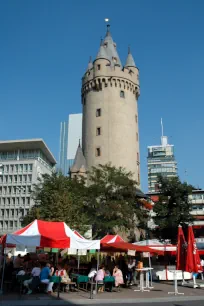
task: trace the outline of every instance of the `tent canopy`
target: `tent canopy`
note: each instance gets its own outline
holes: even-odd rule
[[[162,243],[162,242],[156,239],[151,239],[153,240],[147,240],[136,242],[135,241],[134,245],[143,246],[147,246],[151,248],[152,249],[158,250],[166,252],[170,251],[168,252],[176,252],[176,247],[175,245]]]
[[[100,249],[100,240],[87,240],[80,237],[75,233],[63,222],[51,222],[36,220],[31,223],[25,227],[17,231],[13,234],[9,234],[4,237],[4,243],[7,244],[20,245],[36,247],[66,248],[81,249],[87,249],[85,250],[94,249]]]
[[[113,243],[102,243],[101,246],[101,251],[110,252],[125,252],[129,250],[134,250],[137,252],[148,252],[157,254],[162,255],[164,254],[164,252],[159,250],[155,250],[150,248],[146,246],[140,246],[125,242],[117,242]]]
[[[104,236],[101,240],[101,243],[111,243],[120,242],[124,242],[124,240],[118,235],[108,235]]]

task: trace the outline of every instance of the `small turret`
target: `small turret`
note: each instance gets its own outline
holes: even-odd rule
[[[93,68],[92,56],[91,58],[91,55],[89,61],[88,65],[88,69],[86,70],[89,70]]]
[[[80,178],[80,176],[86,177],[86,173],[87,169],[85,157],[84,157],[80,142],[80,140],[79,139],[79,144],[75,157],[74,163],[72,167],[70,169],[70,177],[72,178],[76,178],[76,177]]]
[[[136,68],[135,62],[131,53],[130,48],[129,46],[128,48],[128,54],[126,62],[125,67],[135,67]]]
[[[108,61],[108,57],[105,49],[103,44],[103,40],[101,39],[100,47],[98,53],[96,57],[96,61],[98,59],[107,59]]]

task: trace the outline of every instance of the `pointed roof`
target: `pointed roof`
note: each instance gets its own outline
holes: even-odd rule
[[[92,57],[90,56],[89,62],[88,65],[88,70],[92,69],[93,67]]]
[[[117,52],[116,45],[113,40],[110,31],[110,25],[107,25],[107,30],[106,35],[104,39],[103,44],[105,47],[107,55],[110,61],[113,66],[116,64],[120,65],[122,69],[122,65],[119,56]],[[115,60],[116,58],[116,62]]]
[[[113,40],[110,31],[110,25],[107,25],[107,31],[104,40],[101,40],[101,43],[99,51],[97,55],[96,59],[103,58],[109,60],[112,66],[116,65],[116,64],[120,66],[122,70],[122,65],[118,54],[116,49],[116,45]]]
[[[103,40],[101,39],[100,47],[98,53],[96,57],[96,59],[107,59],[108,61],[108,55],[107,57],[106,51],[103,44]]]
[[[79,145],[77,149],[77,151],[75,157],[74,163],[70,170],[72,172],[70,173],[76,172],[80,172],[80,171],[82,168],[85,172],[86,170],[86,161],[84,156],[83,153],[80,142],[79,140]]]
[[[128,48],[128,54],[125,67],[136,67],[135,62],[131,53],[130,48],[129,46]]]

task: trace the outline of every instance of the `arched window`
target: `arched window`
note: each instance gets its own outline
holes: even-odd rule
[[[121,90],[120,92],[120,96],[121,98],[125,98],[125,92]]]

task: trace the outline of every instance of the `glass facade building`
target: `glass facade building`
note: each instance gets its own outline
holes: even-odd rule
[[[177,163],[175,159],[174,152],[174,145],[170,145],[168,144],[168,140],[166,136],[162,136],[161,139],[161,145],[155,146],[148,146],[148,155],[147,159],[148,163],[148,192],[151,193],[158,192],[159,188],[157,181],[158,175],[162,175],[168,177],[172,177],[177,176]]]
[[[61,122],[60,133],[60,143],[59,164],[59,169],[64,175],[68,175],[70,167],[73,165],[76,153],[79,143],[79,142],[82,143],[82,115],[81,113],[79,114],[70,114],[68,118],[68,122]]]
[[[21,220],[29,211],[29,210],[34,204],[32,196],[33,185],[37,183],[42,174],[46,173],[51,174],[56,163],[55,159],[42,139],[31,139],[33,140],[6,141],[0,142],[0,235],[16,231],[21,227]]]

